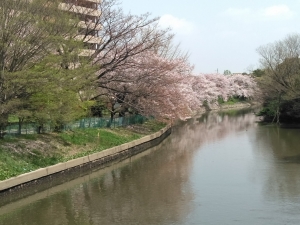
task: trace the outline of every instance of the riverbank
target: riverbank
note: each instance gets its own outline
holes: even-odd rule
[[[33,135],[24,135],[16,137],[10,137],[0,141],[0,191],[5,189],[1,185],[1,180],[6,180],[10,178],[20,177],[20,175],[25,174],[54,165],[72,161],[73,160],[94,154],[113,147],[128,143],[128,144],[135,140],[144,138],[144,136],[152,134],[167,126],[166,124],[152,120],[142,124],[134,125],[112,129],[107,128],[103,129],[96,129],[92,128],[86,129],[78,129],[70,132]],[[249,103],[240,103],[242,104],[237,104],[219,107],[214,110],[234,109],[247,108],[251,106]],[[156,139],[153,137],[148,140]],[[46,171],[46,176],[49,174]]]
[[[187,224],[299,224],[298,198],[300,194],[299,183],[300,177],[299,150],[299,130],[293,129],[282,129],[275,126],[260,126],[253,111],[249,109],[235,115],[215,112],[195,117],[173,128],[171,136],[156,147],[117,163],[113,164],[102,169],[91,170],[85,174],[77,172],[73,174],[74,178],[68,175],[63,183],[57,184],[52,181],[48,186],[41,190],[38,183],[31,187],[32,195],[25,195],[23,191],[6,197],[0,197],[0,224],[6,225],[27,224],[112,224],[116,225],[133,224],[145,225],[152,224],[178,225]],[[16,199],[22,192],[23,196]]]
[[[166,124],[152,120],[153,121],[148,121],[143,124],[139,124],[112,129],[107,128],[103,129],[96,129],[92,128],[88,129],[77,129],[73,131],[59,133],[24,135],[14,137],[10,137],[0,140],[0,181],[4,180],[42,168],[85,156],[133,141],[154,133],[166,126]]]

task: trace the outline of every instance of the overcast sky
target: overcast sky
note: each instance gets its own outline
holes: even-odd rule
[[[160,17],[160,22],[162,26],[170,26],[176,34],[176,41],[180,42],[182,50],[190,52],[190,61],[195,67],[194,73],[214,73],[218,70],[221,74],[226,70],[233,72],[247,72],[250,67],[259,68],[259,56],[256,51],[258,47],[284,38],[289,34],[296,33],[300,33],[300,0],[225,0],[129,0],[120,0],[122,8],[127,12],[138,15],[148,12],[154,17]]]

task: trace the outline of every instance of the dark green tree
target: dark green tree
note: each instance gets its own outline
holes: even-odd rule
[[[229,70],[225,70],[224,73],[224,75],[231,75],[231,71]]]
[[[252,71],[252,75],[256,77],[262,77],[265,73],[265,71],[261,69],[257,69]]]

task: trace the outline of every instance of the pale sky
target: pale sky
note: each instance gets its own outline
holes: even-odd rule
[[[181,43],[181,50],[190,52],[190,61],[195,67],[194,73],[214,73],[218,70],[220,74],[227,70],[234,72],[248,72],[249,67],[255,68],[259,67],[259,56],[256,51],[259,46],[274,42],[282,39],[289,34],[300,33],[300,0],[204,0],[120,0],[124,12],[131,12],[132,14],[139,15],[147,12],[151,13],[151,17],[160,17],[161,26],[170,26],[176,35],[176,41]]]

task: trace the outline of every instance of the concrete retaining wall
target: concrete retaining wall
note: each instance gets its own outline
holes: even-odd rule
[[[97,166],[102,165],[117,159],[129,157],[145,150],[154,146],[158,144],[168,136],[171,132],[171,128],[172,127],[168,126],[153,134],[149,135],[137,140],[96,153],[83,157],[75,159],[62,163],[61,163],[24,174],[2,181],[0,181],[0,194],[17,190],[27,186],[31,186],[41,182],[47,182],[62,174],[66,175],[66,173],[73,173],[78,171],[90,169]]]

